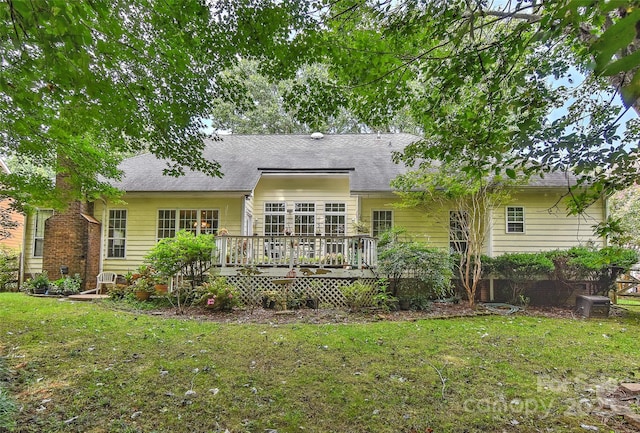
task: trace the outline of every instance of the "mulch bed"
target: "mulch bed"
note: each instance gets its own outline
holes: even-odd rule
[[[303,323],[325,324],[332,323],[364,323],[382,321],[413,321],[423,319],[469,317],[488,315],[522,315],[540,317],[575,319],[582,319],[574,313],[573,308],[551,307],[531,307],[511,313],[508,308],[488,308],[481,304],[472,309],[465,303],[440,303],[434,302],[427,311],[392,311],[388,312],[374,311],[353,312],[337,309],[304,309],[281,311],[259,307],[239,309],[229,312],[213,311],[198,307],[186,308],[181,315],[174,309],[169,309],[151,312],[152,315],[176,318],[185,318],[218,322],[223,323],[247,323],[270,324]],[[622,314],[616,309],[612,309],[612,315]]]

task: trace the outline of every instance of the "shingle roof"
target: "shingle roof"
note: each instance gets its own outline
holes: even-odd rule
[[[342,134],[338,135],[326,135],[320,139],[314,139],[307,135],[221,135],[222,141],[207,141],[204,153],[206,159],[219,161],[223,178],[213,178],[200,173],[187,170],[186,175],[178,178],[161,175],[166,163],[149,153],[124,160],[120,166],[124,173],[123,179],[112,185],[125,191],[251,191],[257,183],[262,171],[342,171],[350,173],[351,191],[390,191],[389,181],[406,169],[390,161],[392,151],[399,151],[419,138],[409,134],[381,134],[379,139],[376,134]]]
[[[392,151],[400,151],[420,137],[409,134],[349,134],[330,135],[315,139],[308,135],[221,135],[222,141],[206,141],[204,157],[221,163],[222,178],[212,178],[201,173],[186,170],[186,175],[178,178],[162,175],[167,163],[149,153],[127,159],[119,165],[124,174],[123,179],[112,184],[116,187],[127,192],[191,192],[195,191],[250,192],[256,185],[262,172],[349,172],[352,192],[391,192],[390,181],[407,170],[403,165],[392,163],[391,156]],[[532,179],[529,186],[565,186],[567,182],[565,174],[546,174],[544,180],[537,177]]]

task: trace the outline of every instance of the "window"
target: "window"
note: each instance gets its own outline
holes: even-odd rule
[[[506,233],[524,233],[525,229],[524,224],[524,207],[520,206],[507,206],[506,209]]]
[[[325,203],[325,234],[329,236],[333,235],[344,236],[345,234],[346,212],[346,204],[342,203]]]
[[[372,218],[372,235],[375,237],[379,236],[382,233],[392,228],[392,211],[388,210],[382,211],[373,211]]]
[[[315,233],[315,203],[295,203],[294,214],[294,232],[296,235],[307,236],[313,236]]]
[[[450,251],[453,253],[465,253],[467,250],[469,230],[468,224],[469,222],[468,214],[463,211],[450,211],[450,223],[449,221],[450,228],[449,232],[450,246]]]
[[[185,230],[195,234],[216,234],[219,227],[219,211],[210,209],[199,210],[197,209],[185,209],[183,210],[159,210],[158,216],[157,235],[158,239],[174,237],[177,230]]]
[[[285,230],[285,226],[286,206],[284,202],[274,202],[272,203],[265,203],[265,213],[264,211],[265,222],[264,226],[265,236],[271,236],[282,235]]]
[[[126,236],[127,210],[110,210],[109,215],[107,241],[107,257],[112,258],[124,258],[125,256]]]
[[[158,218],[157,233],[157,239],[169,238],[174,237],[176,232],[176,210],[159,210]]]
[[[346,210],[346,204],[342,203],[325,203],[325,236],[345,236]],[[327,241],[326,247],[328,254],[344,254],[344,240],[342,240]]]
[[[33,257],[42,257],[44,248],[45,222],[49,217],[53,215],[53,211],[48,209],[42,210],[37,210],[35,217],[34,243],[33,246]]]

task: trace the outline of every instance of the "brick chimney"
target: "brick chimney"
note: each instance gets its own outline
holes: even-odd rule
[[[84,291],[95,287],[96,277],[99,271],[101,223],[93,217],[93,204],[80,201],[72,201],[66,210],[56,213],[46,220],[43,250],[43,270],[47,271],[50,280],[55,280],[62,277],[61,267],[67,267],[69,276],[79,274],[82,279]],[[57,175],[56,182],[58,187],[64,187],[64,175]]]

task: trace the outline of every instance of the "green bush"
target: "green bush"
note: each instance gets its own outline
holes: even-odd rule
[[[240,305],[240,294],[239,290],[228,283],[225,277],[218,277],[209,282],[205,282],[197,288],[198,294],[200,295],[197,303],[211,309],[225,311],[229,311]]]
[[[421,243],[400,239],[406,230],[395,228],[382,234],[378,246],[378,266],[379,272],[388,278],[391,286],[391,293],[394,297],[398,295],[399,282],[401,278],[415,278],[424,283],[427,288],[435,294],[437,298],[445,298],[450,295],[451,285],[451,280],[453,276],[453,260],[449,253],[441,249],[433,248]]]
[[[570,268],[568,274],[572,275],[578,279],[592,281],[597,283],[597,293],[603,295],[607,295],[609,291],[615,288],[615,282],[618,276],[629,271],[629,270],[639,259],[638,253],[634,250],[615,246],[611,246],[600,249],[596,249],[584,247],[575,247],[567,251],[566,255],[568,259],[565,264]]]
[[[205,275],[211,265],[211,259],[215,246],[215,240],[213,235],[204,234],[196,235],[184,230],[180,230],[174,238],[165,238],[159,241],[150,251],[145,257],[145,261],[157,272],[166,277],[172,277],[178,273],[182,273],[187,281],[191,281],[192,287],[202,284],[205,279]]]
[[[367,307],[373,306],[373,296],[375,295],[376,291],[374,286],[366,284],[358,280],[346,286],[340,287],[340,291],[344,297],[345,303],[350,310],[357,311]]]
[[[17,291],[18,286],[19,260],[19,252],[4,246],[0,246],[0,292]]]
[[[525,302],[524,293],[536,280],[547,278],[554,272],[554,264],[552,260],[544,254],[540,253],[509,253],[493,258],[491,262],[492,271],[499,276],[509,281],[511,289],[511,298],[508,302],[515,303],[520,303]]]
[[[50,287],[51,283],[49,279],[46,270],[35,276],[24,281],[21,287],[21,290],[27,293],[32,294],[43,294],[47,293]]]

